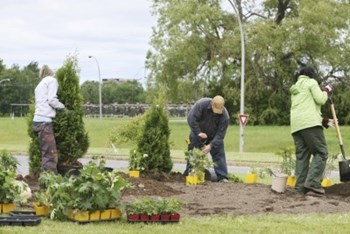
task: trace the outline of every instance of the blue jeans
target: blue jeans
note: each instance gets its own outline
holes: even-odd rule
[[[216,148],[212,147],[210,154],[211,154],[214,165],[214,169],[218,179],[218,181],[222,179],[228,179],[228,172],[227,168],[226,157],[223,143],[221,146]],[[197,136],[190,136],[190,143],[188,146],[188,150],[192,150],[194,148],[202,148],[204,144]],[[184,171],[183,175],[186,176],[188,175],[190,170],[190,166],[189,162],[187,162],[185,171]]]

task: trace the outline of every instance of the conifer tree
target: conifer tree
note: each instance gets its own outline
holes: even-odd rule
[[[172,169],[173,165],[170,155],[170,150],[169,141],[170,131],[168,117],[165,112],[163,105],[161,105],[154,103],[151,107],[145,114],[145,123],[142,134],[138,141],[137,146],[137,150],[144,155],[147,154],[147,157],[143,157],[141,161],[141,167],[143,167],[145,171],[152,171],[169,173]]]
[[[56,77],[59,84],[59,87],[57,95],[59,99],[66,107],[66,111],[57,112],[56,117],[53,122],[56,142],[59,155],[59,165],[70,165],[78,163],[78,159],[82,157],[86,153],[89,146],[89,142],[88,135],[85,129],[83,119],[83,99],[80,92],[78,70],[77,59],[73,56],[67,59],[62,67],[57,70]]]

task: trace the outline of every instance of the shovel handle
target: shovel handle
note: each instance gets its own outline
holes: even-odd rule
[[[338,124],[338,120],[336,114],[334,105],[333,101],[331,97],[329,97],[331,110],[335,126],[337,134],[337,135],[339,142],[342,155],[344,159],[345,160],[346,160],[345,155],[345,150],[344,150],[342,137],[340,131],[339,125]]]

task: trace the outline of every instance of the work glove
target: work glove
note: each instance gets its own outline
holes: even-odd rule
[[[326,128],[330,127],[334,127],[335,125],[335,121],[333,119],[323,118],[322,122],[322,126]]]
[[[326,94],[330,94],[332,91],[332,89],[330,85],[327,85],[321,89],[326,92],[328,93]]]

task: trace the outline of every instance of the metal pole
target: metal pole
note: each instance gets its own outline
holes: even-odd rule
[[[94,58],[94,59],[96,62],[98,70],[99,80],[99,118],[102,118],[103,114],[102,116],[102,84],[100,71],[100,67],[97,59],[93,56],[89,56],[89,58]]]
[[[231,1],[229,1],[235,12],[236,13],[240,29],[241,43],[241,88],[240,86],[241,91],[240,96],[241,96],[240,105],[240,115],[244,115],[244,92],[245,86],[244,88],[245,68],[245,45],[244,34],[243,23],[242,23],[240,14],[238,10],[235,6]],[[239,146],[239,152],[242,153],[244,148],[244,127],[240,120],[240,130],[239,135],[240,139]]]

